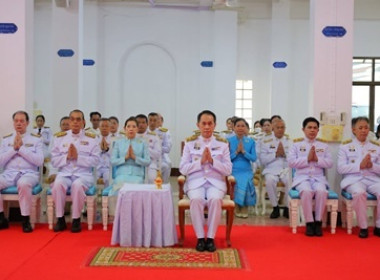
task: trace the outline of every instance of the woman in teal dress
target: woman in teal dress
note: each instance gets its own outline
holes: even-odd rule
[[[245,120],[241,118],[237,118],[234,123],[234,128],[235,136],[228,138],[230,149],[230,155],[233,166],[232,169],[232,175],[235,177],[236,183],[235,187],[234,200],[237,205],[235,212],[236,217],[247,218],[248,216],[248,206],[252,206],[256,204],[256,198],[255,189],[253,183],[253,176],[254,176],[251,163],[256,161],[255,141],[251,138],[247,137],[248,126]]]
[[[123,185],[123,183],[134,183],[139,184],[144,183],[145,175],[145,167],[149,165],[150,159],[148,143],[142,138],[136,138],[137,131],[138,131],[136,118],[131,117],[126,120],[124,128],[126,137],[116,140],[113,144],[111,159],[111,164],[114,169],[114,177],[112,190],[110,192],[109,196],[115,196]]]

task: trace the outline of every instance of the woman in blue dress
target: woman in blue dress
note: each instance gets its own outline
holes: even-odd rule
[[[248,127],[246,121],[242,118],[237,118],[234,122],[234,128],[235,136],[228,138],[230,146],[230,155],[233,166],[232,169],[232,174],[235,178],[236,182],[234,196],[234,200],[236,204],[235,213],[236,217],[247,218],[248,216],[248,206],[252,206],[256,204],[256,196],[253,181],[253,176],[254,176],[251,163],[256,161],[255,141],[247,136]]]
[[[119,190],[123,185],[123,183],[131,183],[140,184],[144,183],[145,177],[145,167],[149,165],[150,159],[148,143],[142,138],[135,138],[138,130],[137,123],[135,117],[131,117],[126,120],[124,128],[125,132],[125,137],[114,141],[112,150],[111,163],[114,169],[114,175],[113,186],[109,194],[110,198],[112,196],[116,197]],[[110,212],[113,212],[111,208],[110,206]],[[110,203],[113,204],[110,200]]]

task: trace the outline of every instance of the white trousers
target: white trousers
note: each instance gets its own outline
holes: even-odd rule
[[[66,196],[67,189],[71,186],[72,211],[72,219],[80,218],[81,212],[84,206],[86,198],[86,190],[90,187],[93,182],[84,178],[75,176],[67,177],[63,177],[58,175],[55,180],[52,186],[52,194],[55,205],[56,213],[56,217],[64,217],[64,211]]]
[[[285,186],[285,191],[284,202],[287,207],[288,203],[288,193],[290,184],[290,180],[289,175],[287,172],[286,174],[280,175],[269,174],[265,174],[265,182],[266,190],[268,194],[270,201],[273,207],[278,206],[277,191],[277,185],[280,180]]]
[[[189,190],[187,194],[190,199],[190,213],[193,226],[197,238],[204,238],[205,236],[204,224],[205,224],[204,210],[207,205],[208,210],[207,229],[207,238],[214,238],[219,224],[221,219],[222,208],[222,200],[224,196],[224,192],[214,187],[208,183],[206,183],[201,187],[193,190]]]
[[[305,181],[296,186],[296,188],[300,193],[301,203],[306,222],[314,222],[313,213],[313,197],[315,201],[315,221],[322,221],[323,214],[325,210],[326,203],[328,194],[326,187],[326,185],[315,180],[311,180],[309,181]]]
[[[378,181],[377,183],[366,179],[361,180],[361,181],[351,185],[346,188],[346,191],[350,193],[353,198],[352,203],[354,211],[355,209],[358,224],[361,229],[365,229],[368,228],[367,213],[367,192],[371,193],[377,197],[377,206],[376,221],[375,223],[376,227],[380,228],[380,184]]]

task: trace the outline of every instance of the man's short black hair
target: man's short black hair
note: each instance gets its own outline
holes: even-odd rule
[[[352,126],[353,129],[355,125],[360,121],[366,121],[368,125],[370,123],[369,118],[365,116],[358,116],[360,117],[353,118],[351,122]]]
[[[99,112],[95,111],[93,112],[91,112],[90,115],[90,120],[94,115],[98,115],[99,117],[100,118],[101,118],[101,114]]]
[[[148,119],[146,115],[142,114],[139,114],[134,117],[137,119],[142,118],[143,120],[144,118],[147,123],[148,121]]]
[[[303,129],[304,128],[306,127],[308,123],[313,122],[317,123],[317,127],[319,128],[320,124],[318,120],[316,118],[312,117],[308,117],[306,118],[305,118],[302,124]]]
[[[27,112],[26,111],[18,110],[20,111],[16,111],[12,116],[13,121],[15,117],[17,114],[24,114],[27,122],[29,122],[29,116]]]
[[[61,124],[63,120],[69,120],[70,119],[69,116],[65,116],[60,119],[60,124]]]
[[[80,110],[79,109],[75,109],[71,111],[69,115],[70,117],[71,115],[71,114],[75,112],[76,113],[81,113],[82,117],[82,120],[85,121],[84,113]]]
[[[113,116],[109,117],[109,120],[115,120],[119,125],[119,121],[117,117],[116,116]]]
[[[203,110],[205,111],[200,112],[197,117],[197,122],[199,123],[202,116],[203,115],[211,115],[213,117],[214,121],[215,124],[216,122],[216,116],[212,111],[208,110]]]
[[[41,114],[39,115],[37,115],[35,119],[36,121],[40,118],[42,118],[45,123],[45,117]]]

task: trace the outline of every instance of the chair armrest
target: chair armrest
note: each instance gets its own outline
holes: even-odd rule
[[[227,193],[230,197],[232,201],[234,198],[234,189],[236,182],[234,176],[231,175],[226,178],[227,186]]]
[[[178,177],[177,180],[179,188],[179,199],[182,199],[184,195],[184,186],[186,178],[186,177],[182,175]]]

